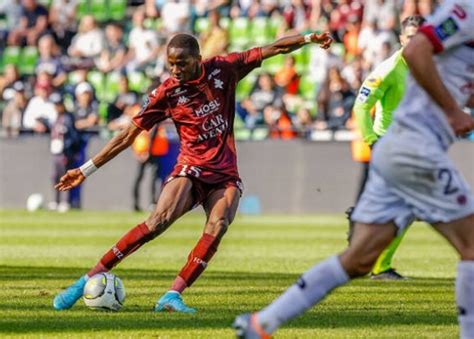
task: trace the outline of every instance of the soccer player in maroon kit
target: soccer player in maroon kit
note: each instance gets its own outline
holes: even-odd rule
[[[203,234],[188,256],[187,262],[178,274],[169,291],[162,296],[155,305],[155,311],[173,311],[194,313],[195,309],[185,305],[180,294],[198,278],[216,252],[221,239],[234,218],[242,190],[242,185],[239,177],[233,133],[233,125],[235,113],[235,92],[237,83],[265,59],[280,54],[286,54],[310,43],[317,43],[325,50],[331,45],[332,39],[328,33],[319,34],[311,33],[282,38],[269,45],[202,61],[197,40],[189,34],[177,34],[168,43],[167,56],[171,77],[151,92],[141,112],[134,117],[132,123],[112,140],[93,158],[78,168],[69,170],[55,187],[62,192],[83,183],[84,179],[131,145],[142,130],[149,130],[155,125],[168,118],[174,121],[180,138],[181,148],[176,167],[166,182],[155,209],[147,219],[130,230],[101,258],[97,265],[68,288],[56,296],[53,303],[55,310],[69,309],[82,296],[85,283],[92,275],[110,270],[126,257],[162,233],[177,219],[197,205],[202,204],[206,213],[206,221]]]

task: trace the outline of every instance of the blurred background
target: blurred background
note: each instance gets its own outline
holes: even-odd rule
[[[239,151],[239,165],[247,192],[240,207],[243,213],[278,212],[341,212],[353,203],[361,169],[358,147],[353,144],[360,141],[352,119],[352,107],[361,83],[371,70],[399,48],[400,21],[411,15],[430,16],[439,1],[423,0],[263,0],[259,1],[243,0],[153,0],[137,1],[115,0],[0,0],[0,183],[0,208],[24,208],[34,192],[42,208],[64,212],[70,209],[119,209],[140,211],[152,207],[158,196],[161,183],[173,167],[179,148],[174,126],[168,122],[137,139],[130,152],[126,152],[89,179],[84,188],[60,195],[51,187],[67,169],[79,166],[96,152],[139,111],[146,93],[169,77],[166,67],[166,42],[176,32],[188,32],[198,37],[204,59],[265,44],[286,35],[329,30],[336,41],[328,52],[309,45],[289,55],[281,55],[265,61],[262,66],[243,79],[238,86],[235,128]],[[470,184],[474,187],[474,151],[472,134],[453,149],[452,154]]]

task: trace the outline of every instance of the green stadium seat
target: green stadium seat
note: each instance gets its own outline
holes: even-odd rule
[[[41,4],[46,7],[49,8],[52,2],[52,0],[39,0],[37,1],[40,5]]]
[[[250,36],[250,22],[248,18],[240,17],[232,21],[231,22],[229,28],[229,34],[231,45],[236,46],[240,46],[243,48],[247,47],[251,41]]]
[[[92,71],[88,73],[87,79],[91,84],[94,87],[96,96],[99,100],[100,101],[106,100],[106,93],[105,78],[104,74],[98,71]]]
[[[261,141],[261,140],[265,140],[268,136],[269,132],[267,127],[261,127],[254,129],[252,135],[252,140]]]
[[[273,57],[266,59],[262,64],[262,66],[263,70],[272,74],[273,74],[277,71],[284,65],[285,55],[280,54]]]
[[[280,16],[274,16],[270,18],[269,25],[269,34],[272,39],[275,39],[278,31],[283,24],[283,18]]]
[[[308,76],[303,75],[300,80],[299,87],[299,92],[303,99],[310,101],[315,101],[316,99],[316,85],[312,79]]]
[[[256,45],[260,45],[265,44],[273,40],[270,29],[269,20],[265,17],[256,17],[251,21],[250,26],[250,35],[252,42],[252,44]]]
[[[10,64],[19,65],[20,61],[21,53],[21,48],[17,46],[9,46],[11,47],[7,47],[4,49],[3,58],[3,64],[6,65]]]
[[[231,23],[231,19],[227,17],[224,17],[220,18],[219,22],[221,27],[225,29],[229,29],[230,23]]]
[[[109,18],[113,20],[121,20],[125,18],[127,5],[127,0],[109,0],[109,8],[108,6],[109,14]]]
[[[30,46],[23,48],[20,59],[19,69],[21,74],[31,75],[34,74],[39,54],[37,48],[33,46]]]
[[[256,80],[256,76],[252,74],[250,74],[246,76],[246,77],[239,81],[236,91],[236,99],[239,101],[247,97],[250,93],[254,86]]]
[[[295,65],[296,70],[299,74],[303,74],[307,73],[307,70],[309,66],[309,59],[310,61],[309,54],[309,49],[306,47],[304,47],[292,52],[291,55],[295,57],[296,64]]]
[[[111,72],[106,75],[105,80],[105,91],[104,100],[108,102],[112,102],[118,94],[119,92],[119,88],[118,84],[120,76],[120,74],[116,72]]]
[[[79,20],[86,15],[90,14],[90,7],[89,0],[79,0],[78,3],[78,5],[76,15]]]
[[[234,129],[234,135],[235,139],[239,141],[243,141],[250,140],[251,138],[251,131],[248,129],[244,128]]]
[[[146,93],[148,89],[151,84],[151,80],[144,74],[145,73],[139,72],[128,73],[129,88],[134,91],[141,93]]]
[[[90,7],[91,13],[97,21],[101,22],[106,21],[109,17],[109,10],[107,4],[107,0],[90,0]]]
[[[194,31],[199,34],[203,32],[208,30],[210,26],[210,22],[208,18],[206,17],[199,17],[201,18],[197,18],[194,25]]]

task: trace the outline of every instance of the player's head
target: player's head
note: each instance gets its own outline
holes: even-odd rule
[[[187,34],[176,34],[169,42],[167,46],[167,56],[169,68],[171,75],[181,83],[181,84],[191,80],[197,79],[199,77],[201,70],[201,62],[202,58],[200,54],[199,44],[194,36]]]
[[[400,42],[402,46],[406,46],[411,39],[417,32],[420,26],[424,23],[425,19],[421,16],[417,15],[412,15],[414,16],[409,16],[404,19],[401,23],[401,25]]]

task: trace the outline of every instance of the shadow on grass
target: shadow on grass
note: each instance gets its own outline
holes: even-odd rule
[[[195,315],[156,313],[151,312],[151,307],[157,295],[154,286],[158,284],[167,286],[175,276],[176,271],[138,270],[116,270],[117,274],[127,280],[126,284],[134,290],[133,295],[122,311],[115,313],[92,312],[86,308],[82,304],[67,311],[58,312],[53,310],[51,304],[53,295],[73,281],[84,268],[0,266],[0,282],[19,295],[3,295],[0,304],[0,333],[70,333],[89,331],[132,331],[185,330],[228,329],[237,314],[264,306],[295,281],[298,275],[278,273],[223,272],[209,271],[186,295],[200,311]],[[453,278],[414,278],[409,281],[390,283],[376,283],[368,279],[362,279],[353,283],[350,289],[341,290],[339,298],[329,298],[327,302],[289,324],[289,328],[316,328],[314,329],[389,327],[400,325],[456,325],[456,315],[449,309],[437,309],[436,304],[426,307],[426,303],[417,304],[404,294],[419,294],[418,301],[423,299],[422,294],[435,294],[441,291],[451,291],[453,287]],[[370,304],[371,294],[376,294],[378,289],[379,297],[392,291],[399,294],[405,306],[392,300]],[[19,291],[31,286],[35,293],[21,295]],[[221,294],[215,292],[216,287],[229,289]],[[408,304],[412,306],[409,310],[404,311]],[[5,292],[0,290],[0,295]]]

